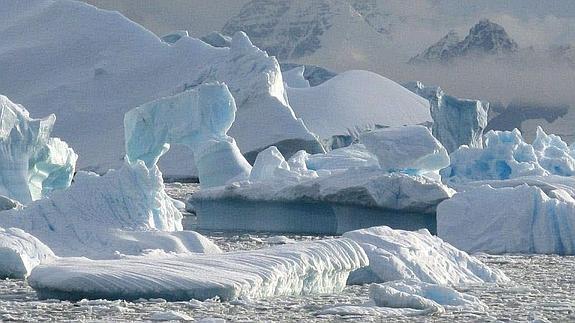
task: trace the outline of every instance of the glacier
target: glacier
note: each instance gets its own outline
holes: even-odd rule
[[[135,300],[141,298],[162,298],[169,301],[174,301],[195,299],[204,300],[218,296],[223,301],[241,298],[257,298],[286,295],[303,295],[315,293],[331,293],[341,291],[345,286],[349,272],[367,265],[368,260],[360,246],[348,239],[332,239],[314,242],[305,242],[272,247],[261,250],[230,252],[217,255],[153,253],[145,256],[125,256],[120,259],[94,261],[83,258],[62,258],[51,263],[36,267],[28,279],[30,286],[36,290],[40,299],[54,298],[70,300],[91,299],[114,299]]]
[[[32,269],[41,263],[47,263],[56,259],[56,257],[50,248],[48,247],[35,237],[17,228],[9,228],[5,229],[0,227],[0,279],[9,278],[24,279],[29,275]]]
[[[482,139],[484,130],[487,126],[488,121],[489,103],[477,100],[463,99],[458,98],[448,95],[439,87],[426,87],[422,82],[410,82],[405,85],[406,88],[428,100],[430,104],[431,116],[433,120],[432,129],[433,136],[438,139],[450,154],[462,145],[474,148],[482,148]]]
[[[56,117],[52,114],[42,119],[33,119],[29,116],[29,112],[22,106],[14,103],[4,96],[0,95],[0,191],[0,195],[17,201],[23,204],[27,204],[50,194],[55,191],[66,189],[71,183],[75,170],[76,161],[78,157],[72,149],[64,142],[58,138],[50,137]]]
[[[516,186],[494,188],[488,185],[484,185],[455,194],[452,198],[439,204],[437,211],[437,224],[438,236],[462,250],[470,252],[485,252],[494,254],[509,253],[534,253],[571,255],[575,254],[575,201],[573,193],[560,189],[554,189],[547,194],[539,187],[524,184]]]
[[[424,229],[416,231],[395,230],[386,226],[380,226],[346,232],[342,236],[356,242],[363,248],[369,259],[369,266],[352,272],[348,280],[348,284],[356,284],[375,283],[404,280],[415,280],[431,284],[456,286],[460,285],[482,283],[502,283],[510,281],[503,272],[491,269],[480,261],[430,233],[429,231]]]
[[[129,161],[141,160],[149,167],[154,167],[162,156],[169,150],[171,145],[183,145],[193,151],[194,159],[202,187],[221,186],[232,180],[238,181],[248,179],[252,167],[245,159],[233,139],[227,133],[235,119],[236,107],[234,99],[225,84],[219,83],[211,84],[207,83],[195,88],[170,97],[166,97],[143,105],[127,112],[124,119],[127,157]]]
[[[286,98],[278,60],[251,45],[243,34],[236,35],[229,48],[216,48],[196,39],[186,36],[184,32],[172,33],[179,40],[170,42],[163,41],[154,34],[116,12],[107,11],[76,1],[52,0],[29,0],[24,7],[15,2],[2,5],[2,13],[9,18],[0,21],[0,38],[4,41],[0,51],[0,66],[6,66],[0,80],[0,92],[27,107],[33,116],[55,113],[59,119],[52,134],[65,140],[79,154],[78,169],[104,173],[108,170],[122,168],[124,155],[123,126],[124,114],[134,107],[206,82],[220,81],[227,83],[238,106],[237,120],[230,131],[241,151],[247,153],[261,150],[275,143],[286,156],[303,148],[312,153],[322,152],[321,145],[295,114]],[[197,177],[191,150],[175,146],[159,163],[165,177]],[[64,20],[68,28],[61,28]]]

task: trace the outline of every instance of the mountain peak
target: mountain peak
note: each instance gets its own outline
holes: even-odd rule
[[[421,53],[411,59],[409,63],[415,63],[435,61],[435,62],[450,63],[453,59],[470,55],[478,56],[491,55],[504,55],[516,53],[519,47],[515,41],[511,39],[503,27],[487,19],[482,19],[470,29],[468,34],[461,42],[456,32],[451,31],[437,42]]]

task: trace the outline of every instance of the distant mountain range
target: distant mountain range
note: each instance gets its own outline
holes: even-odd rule
[[[486,19],[481,21],[471,28],[468,34],[462,41],[456,32],[452,31],[421,53],[411,59],[409,63],[434,62],[449,63],[455,59],[468,56],[476,56],[493,55],[497,56],[513,54],[518,52],[519,48],[518,44],[512,39],[509,36],[503,27]]]

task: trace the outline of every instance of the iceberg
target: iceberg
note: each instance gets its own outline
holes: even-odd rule
[[[287,87],[294,88],[306,88],[310,87],[309,81],[305,79],[304,74],[305,70],[305,66],[302,65],[294,68],[288,71],[283,71],[282,74],[283,80]]]
[[[246,36],[239,33],[230,48],[217,48],[185,35],[183,31],[173,33],[163,41],[154,34],[116,12],[102,10],[78,1],[50,0],[27,1],[26,5],[6,4],[2,6],[2,15],[12,18],[0,20],[0,35],[3,45],[0,55],[0,66],[5,66],[0,81],[0,92],[27,107],[32,115],[56,114],[58,118],[53,134],[65,141],[79,154],[78,169],[104,174],[108,169],[122,168],[125,151],[123,136],[123,119],[126,112],[145,103],[180,92],[185,88],[216,81],[225,82],[229,87],[238,107],[237,120],[230,132],[242,152],[258,151],[275,144],[287,156],[303,148],[313,154],[322,151],[317,140],[296,116],[284,96],[285,92],[279,65],[276,59],[248,44]],[[191,150],[174,146],[160,161],[160,169],[167,178],[198,177]],[[67,27],[62,29],[63,16]]]
[[[432,128],[432,132],[435,138],[439,140],[450,154],[462,145],[474,148],[482,148],[482,142],[483,132],[487,125],[488,121],[489,103],[477,100],[461,99],[448,95],[440,87],[426,87],[420,82],[412,82],[405,85],[406,88],[419,95],[429,100],[433,122]]]
[[[353,272],[348,279],[348,284],[356,284],[375,283],[404,280],[414,280],[426,283],[442,285],[456,285],[482,283],[500,283],[510,281],[503,272],[490,268],[477,259],[458,249],[436,236],[431,235],[428,230],[409,231],[395,230],[385,226],[380,226],[347,232],[342,236],[356,242],[363,248],[369,259],[369,266]]]
[[[437,224],[438,236],[456,247],[469,252],[485,252],[494,254],[509,253],[534,253],[570,255],[575,254],[575,199],[567,192],[560,189],[554,190],[548,194],[538,187],[523,184],[515,187],[507,187],[495,188],[486,185],[455,194],[452,198],[439,204],[437,211]]]
[[[441,171],[442,179],[450,185],[462,185],[473,181],[504,180],[530,176],[546,176],[550,175],[571,176],[575,173],[575,160],[572,149],[556,135],[547,135],[540,127],[532,145],[525,142],[519,130],[507,131],[489,131],[485,136],[485,145],[483,149],[463,146],[450,155],[451,165]]]
[[[381,307],[404,308],[409,308],[419,310],[427,314],[432,313],[442,313],[448,310],[466,310],[483,312],[487,310],[487,306],[478,298],[464,293],[459,292],[450,287],[431,284],[414,280],[406,280],[404,281],[390,282],[382,284],[372,284],[369,289],[370,297],[376,305]]]
[[[47,263],[57,258],[50,248],[45,245],[36,238],[20,229],[14,228],[7,228],[9,229],[0,228],[0,279],[9,278],[23,279],[27,277],[33,268],[41,263]]]
[[[184,145],[192,150],[200,181],[202,187],[221,186],[232,180],[246,180],[249,176],[251,167],[240,152],[234,140],[227,133],[235,119],[236,108],[234,99],[225,84],[215,83],[213,84],[204,84],[192,90],[188,90],[176,95],[150,102],[127,112],[124,119],[127,157],[130,161],[142,160],[148,167],[155,167],[161,156],[169,150],[171,144],[177,144]]]
[[[230,47],[231,45],[232,38],[215,31],[213,31],[206,35],[201,37],[200,39],[204,42],[214,47]]]
[[[182,215],[164,191],[162,177],[156,165],[149,170],[141,160],[131,164],[127,163],[118,170],[112,170],[102,176],[91,173],[78,172],[74,183],[67,190],[54,192],[49,198],[35,201],[22,210],[5,210],[0,218],[0,227],[8,228],[12,227],[19,228],[34,236],[48,246],[57,256],[83,256],[94,259],[114,258],[118,253],[137,255],[148,249],[159,249],[176,252],[220,252],[219,248],[206,238],[196,232],[182,231]]]
[[[348,239],[333,239],[328,240],[290,244],[252,251],[231,252],[215,255],[188,254],[184,255],[159,253],[142,256],[125,256],[120,259],[95,261],[82,258],[62,258],[50,264],[42,265],[34,269],[28,280],[31,287],[35,289],[41,299],[53,298],[70,300],[91,299],[116,299],[133,300],[141,298],[161,298],[171,301],[177,301],[194,299],[203,300],[218,296],[222,300],[234,300],[240,298],[258,298],[285,295],[303,295],[315,293],[331,293],[341,291],[345,286],[349,272],[367,265],[368,261],[362,249],[354,242]]]
[[[423,175],[430,173],[437,173],[442,169],[450,165],[449,155],[440,142],[434,137],[429,129],[423,126],[417,125],[412,126],[396,127],[387,128],[366,132],[360,136],[360,140],[366,147],[371,152],[376,156],[382,169],[391,172],[403,172],[408,174]]]
[[[65,189],[70,185],[74,173],[77,156],[67,144],[59,139],[50,137],[56,119],[53,114],[43,119],[30,119],[29,112],[22,106],[11,102],[7,97],[0,95],[0,166],[0,194],[7,198],[16,200],[24,205],[36,200],[40,199],[54,191]]]
[[[539,165],[537,156],[532,146],[524,141],[518,129],[511,131],[490,131],[485,136],[485,144],[484,148],[472,148],[464,146],[461,147],[450,155],[451,161],[451,165],[441,171],[442,178],[446,183],[455,184],[481,180],[502,180],[526,176],[535,176],[548,175],[549,173]]]
[[[308,129],[323,139],[328,139],[335,135],[347,134],[349,129],[373,125],[396,126],[420,124],[432,121],[428,101],[387,78],[368,71],[355,70],[342,73],[319,85],[307,88],[287,88],[287,94],[291,106],[296,114],[304,120]]]

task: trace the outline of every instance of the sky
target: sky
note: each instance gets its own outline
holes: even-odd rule
[[[440,85],[452,94],[460,96],[506,103],[518,99],[556,104],[565,103],[575,105],[575,70],[556,65],[539,52],[558,45],[575,44],[575,0],[395,0],[374,0],[397,21],[390,39],[394,51],[373,53],[365,52],[365,61],[349,60],[338,64],[331,61],[313,61],[337,71],[352,69],[368,69],[400,82],[420,80],[428,84]],[[247,0],[84,0],[89,3],[105,9],[117,10],[160,36],[174,30],[188,30],[192,36],[199,37],[215,30],[220,30],[228,19],[238,13]],[[463,38],[471,27],[482,18],[487,18],[502,25],[521,48],[533,48],[535,53],[523,55],[515,62],[470,62],[447,68],[439,66],[409,66],[406,61],[432,44],[452,29]]]

